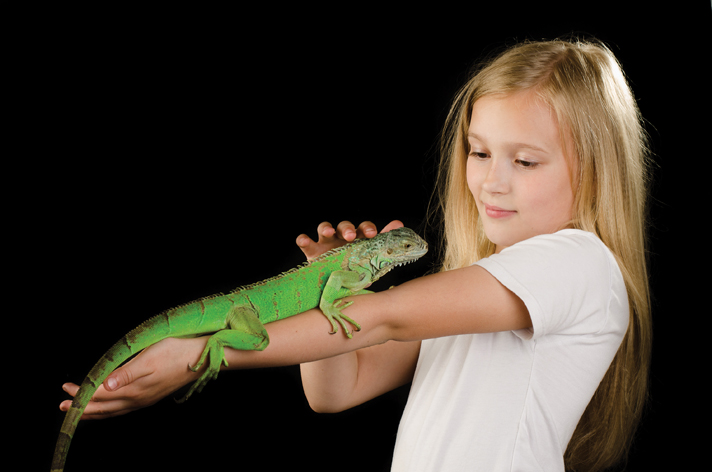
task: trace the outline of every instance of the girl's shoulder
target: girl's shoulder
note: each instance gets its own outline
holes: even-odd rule
[[[550,235],[540,235],[543,236],[547,236],[552,237],[556,239],[573,240],[582,241],[588,241],[596,245],[608,249],[605,245],[601,240],[595,233],[583,230],[569,228],[571,229],[564,229]]]
[[[488,271],[506,287],[522,299],[528,308],[534,327],[532,331],[540,335],[561,332],[586,334],[610,328],[611,332],[623,333],[627,325],[628,305],[625,285],[622,274],[614,256],[607,246],[594,233],[573,229],[566,229],[555,233],[536,236],[518,243],[476,263]]]

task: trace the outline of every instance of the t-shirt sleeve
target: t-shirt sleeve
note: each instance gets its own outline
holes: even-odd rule
[[[527,306],[533,325],[531,329],[515,331],[516,335],[523,339],[534,339],[547,334],[570,334],[575,335],[596,334],[604,330],[625,331],[627,324],[628,301],[622,276],[614,257],[608,249],[594,234],[577,230],[564,230],[554,234],[541,235],[518,243],[476,263],[485,269],[507,288],[518,296]]]

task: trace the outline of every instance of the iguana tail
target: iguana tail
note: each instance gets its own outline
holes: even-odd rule
[[[52,472],[62,472],[71,440],[85,408],[97,389],[109,375],[113,371],[132,356],[147,347],[167,337],[176,337],[182,334],[172,330],[168,322],[168,315],[164,313],[151,318],[124,336],[105,353],[93,367],[81,385],[63,422],[56,445],[52,465]]]

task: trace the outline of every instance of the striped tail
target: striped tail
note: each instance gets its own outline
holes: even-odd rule
[[[133,355],[147,347],[167,337],[180,335],[171,331],[166,314],[160,314],[148,320],[124,336],[105,353],[90,371],[80,387],[62,424],[54,453],[51,472],[59,472],[63,470],[71,440],[85,408],[98,388],[108,376],[112,372]]]

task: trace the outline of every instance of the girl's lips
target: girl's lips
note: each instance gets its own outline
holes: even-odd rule
[[[505,210],[501,208],[491,205],[485,204],[485,211],[488,216],[492,218],[502,218],[507,217],[512,215],[517,212],[510,210]]]

